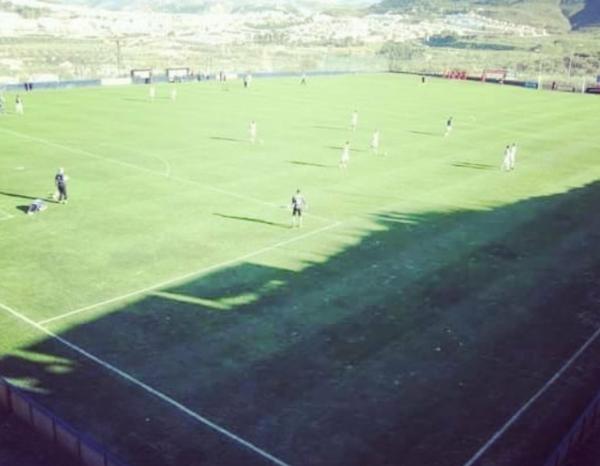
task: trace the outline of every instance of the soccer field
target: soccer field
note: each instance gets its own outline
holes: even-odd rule
[[[248,90],[240,82],[180,84],[176,102],[170,99],[170,85],[158,85],[156,100],[150,101],[147,86],[33,92],[24,96],[25,115],[0,115],[0,373],[133,465],[360,465],[445,466],[469,464],[539,465],[597,387],[600,315],[600,223],[599,98],[436,79],[421,86],[419,78],[396,75],[356,75],[312,78],[302,87],[297,79],[256,79]],[[291,228],[290,199],[299,187],[309,204],[302,228]],[[69,204],[52,203],[53,179],[59,166],[68,174]],[[519,147],[515,171],[500,171],[505,145],[516,142]],[[35,198],[50,199],[48,210],[29,217],[23,210]],[[345,171],[338,166],[344,142],[350,141],[350,163]],[[380,155],[373,154],[368,146],[375,128],[381,131]],[[257,143],[249,143],[248,124],[257,121]],[[443,137],[447,117],[454,116],[453,134]],[[351,112],[359,112],[358,130],[350,131]]]

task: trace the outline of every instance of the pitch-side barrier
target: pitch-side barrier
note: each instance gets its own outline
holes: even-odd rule
[[[85,434],[81,433],[66,422],[62,420],[28,396],[22,391],[0,378],[0,408],[13,414],[19,419],[30,426],[40,435],[52,443],[55,447],[67,452],[83,466],[126,466],[126,464],[117,458]]]

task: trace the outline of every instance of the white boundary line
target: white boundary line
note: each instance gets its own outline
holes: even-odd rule
[[[463,466],[473,466],[487,451],[521,416],[529,407],[543,395],[545,391],[561,377],[564,373],[579,357],[600,335],[600,327],[593,334],[562,366],[531,398],[499,429],[493,434],[490,438]]]
[[[158,289],[175,284],[175,283],[219,269],[265,253],[275,249],[321,233],[339,226],[342,222],[336,222],[331,224],[295,237],[284,240],[272,245],[264,247],[253,252],[231,259],[173,278],[169,279],[153,285],[140,289],[100,302],[86,306],[40,321],[36,322],[36,325],[43,326],[69,317],[78,314],[92,310],[102,306],[117,302]]]
[[[118,150],[124,150],[139,155],[148,157],[157,160],[163,164],[165,170],[161,174],[166,177],[170,177],[171,173],[171,166],[169,162],[161,157],[151,152],[147,151],[143,151],[143,152],[138,149],[134,149],[126,146],[109,143],[101,143],[96,147],[111,147]]]
[[[280,209],[280,205],[230,191],[207,184],[192,180],[175,176],[143,167],[138,165],[104,156],[85,150],[50,141],[46,139],[32,136],[22,133],[4,128],[0,128],[0,131],[18,137],[50,146],[95,159],[116,164],[141,171],[172,180],[201,187],[208,190],[249,202],[253,202],[258,204]],[[335,220],[312,214],[306,213],[306,215],[319,220],[328,222],[332,222]]]
[[[150,386],[126,372],[107,362],[66,339],[45,328],[22,314],[6,305],[0,303],[0,308],[66,346],[76,352],[99,365],[105,369],[116,374],[127,381],[153,395],[159,399],[172,406],[210,428],[251,450],[269,461],[279,466],[289,466],[288,464],[224,428],[204,417],[165,394]]]

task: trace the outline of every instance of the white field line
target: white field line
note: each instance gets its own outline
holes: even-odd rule
[[[172,175],[146,168],[142,166],[104,156],[85,150],[50,141],[46,139],[32,136],[22,133],[4,128],[0,128],[0,131],[24,139],[36,142],[64,150],[91,158],[124,166],[169,179],[180,182],[194,185],[202,188],[208,190],[239,199],[250,202],[275,208],[281,208],[281,205],[248,196],[244,194],[240,194],[214,186],[200,182],[184,178],[177,177]],[[306,213],[306,215],[319,220],[327,222],[332,222],[335,220],[312,214]]]
[[[44,326],[48,324],[110,304],[166,287],[193,277],[199,276],[243,261],[284,246],[321,233],[339,226],[342,222],[336,222],[320,228],[292,238],[284,240],[272,245],[264,247],[253,252],[231,259],[173,278],[163,281],[159,283],[93,304],[86,306],[37,322],[36,325]]]
[[[564,373],[579,357],[600,335],[600,327],[594,333],[562,366],[531,398],[499,429],[493,434],[490,438],[463,466],[473,466],[492,446],[521,416],[529,407],[543,395],[547,389],[557,381]]]
[[[126,146],[111,144],[113,143],[101,143],[96,147],[111,147],[120,150],[124,150],[129,152],[133,152],[139,155],[146,156],[157,160],[163,164],[165,169],[163,173],[159,173],[166,177],[170,177],[171,173],[171,166],[169,162],[158,155],[148,151],[141,151],[137,149],[133,149]]]
[[[165,394],[143,382],[130,374],[107,362],[66,339],[58,335],[38,324],[19,312],[0,302],[0,308],[29,325],[97,364],[108,371],[116,374],[130,383],[153,395],[159,399],[217,432],[240,444],[266,459],[270,462],[279,466],[289,466],[288,464],[224,428],[213,422],[187,407]]]

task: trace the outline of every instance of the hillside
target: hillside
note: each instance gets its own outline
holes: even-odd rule
[[[493,18],[545,28],[556,31],[600,25],[600,3],[595,0],[384,0],[372,6],[371,10],[379,13],[388,12],[423,14],[431,14],[431,12],[446,13],[455,13],[475,10],[479,13]]]
[[[572,15],[570,18],[571,25],[576,29],[587,27],[600,26],[600,3],[595,0],[587,0],[584,2],[579,1],[575,3],[580,4],[581,9]]]
[[[298,12],[315,12],[340,7],[365,7],[372,3],[367,0],[260,0],[256,1],[250,0],[45,0],[53,3],[98,8],[112,10],[127,10],[131,11],[138,10],[168,13],[184,13],[195,14],[218,13],[230,13],[250,11],[281,11],[293,13]]]

